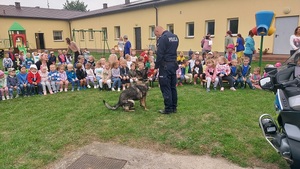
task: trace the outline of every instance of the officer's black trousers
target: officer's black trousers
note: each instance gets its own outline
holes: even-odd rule
[[[177,108],[177,93],[176,86],[177,82],[176,71],[178,67],[177,63],[167,63],[162,66],[160,66],[159,71],[159,82],[161,91],[164,99],[165,111],[168,112],[172,112],[176,110]]]

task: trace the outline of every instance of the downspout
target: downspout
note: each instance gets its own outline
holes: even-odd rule
[[[69,29],[70,35],[69,36],[72,41],[73,41],[72,31],[71,26],[71,21],[69,19],[68,23],[69,25]]]
[[[154,5],[156,17],[156,26],[158,26],[158,8],[155,6]]]

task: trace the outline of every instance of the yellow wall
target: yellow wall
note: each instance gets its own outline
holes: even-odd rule
[[[44,37],[45,45],[46,48],[62,48],[67,47],[66,43],[63,38],[63,40],[64,41],[54,41],[53,38],[53,30],[57,30],[58,31],[63,30],[63,37],[68,37],[70,33],[69,29],[69,25],[67,21],[53,20],[31,19],[9,18],[4,18],[0,17],[0,23],[4,23],[6,24],[1,24],[0,33],[0,39],[8,39],[8,30],[14,22],[18,22],[26,31],[26,36],[27,40],[29,43],[29,47],[32,49],[36,49],[36,44],[35,33],[44,33]]]
[[[215,35],[213,39],[213,50],[224,51],[224,37],[228,28],[228,19],[233,18],[239,18],[239,33],[241,33],[243,37],[247,37],[249,30],[255,27],[255,13],[262,10],[273,10],[277,17],[298,16],[300,9],[299,2],[292,0],[281,1],[267,0],[263,1],[257,0],[252,0],[250,6],[248,1],[233,0],[229,1],[219,0],[196,0],[187,2],[165,6],[158,6],[158,24],[166,28],[166,24],[174,24],[174,32],[179,36],[180,40],[179,50],[188,51],[189,49],[201,51],[200,42],[205,33],[205,21],[210,20],[215,20]],[[141,27],[142,31],[142,48],[146,48],[150,44],[155,44],[155,40],[149,40],[149,26],[156,24],[155,15],[155,8],[149,8],[147,9],[139,10],[93,18],[76,20],[72,21],[72,28],[80,29],[78,28],[86,29],[94,26],[97,28],[107,27],[108,31],[108,43],[111,49],[117,42],[114,38],[114,26],[121,26],[121,35],[128,35],[134,49],[135,46],[134,35],[134,27]],[[194,22],[195,26],[195,34],[194,38],[186,38],[186,22]],[[272,53],[274,36],[265,37],[264,48],[269,48]],[[259,48],[260,41],[260,37],[255,37],[256,44],[256,48]],[[291,8],[291,12],[288,14],[284,14],[283,12],[285,8]],[[233,40],[237,40],[235,36]],[[90,48],[94,48],[92,45]]]
[[[300,8],[299,1],[291,0],[280,1],[278,0],[254,0],[250,1],[232,0],[228,1],[222,0],[194,0],[196,1],[161,7],[159,9],[159,25],[166,26],[166,24],[174,23],[174,28],[175,32],[180,38],[180,43],[179,50],[189,50],[190,48],[193,50],[201,50],[200,42],[205,33],[205,20],[215,20],[215,36],[213,39],[213,50],[222,51],[224,50],[224,37],[228,28],[227,19],[232,18],[239,18],[239,33],[241,33],[243,37],[247,37],[249,30],[255,27],[255,13],[262,10],[273,10],[277,17],[294,16],[299,14]],[[195,22],[195,37],[192,39],[185,39],[186,33],[186,22]],[[274,36],[265,37],[264,46],[272,51]],[[286,7],[291,7],[291,12],[287,15],[282,12]],[[260,37],[255,37],[256,47],[258,49],[260,42]]]
[[[255,12],[263,10],[270,10],[275,12],[276,17],[299,16],[300,6],[298,0],[263,0],[265,1],[257,0],[248,1],[234,0],[227,1],[223,0],[195,0],[176,4],[164,6],[158,6],[158,24],[166,28],[166,24],[174,24],[174,30],[180,39],[179,51],[187,51],[190,49],[197,51],[201,51],[200,42],[205,33],[205,21],[210,20],[215,20],[215,35],[213,39],[213,50],[224,51],[224,37],[228,27],[227,20],[230,18],[239,18],[239,31],[245,38],[251,28],[255,27]],[[120,26],[122,36],[126,34],[131,42],[134,49],[135,47],[134,27],[141,27],[142,41],[142,48],[145,49],[149,45],[155,45],[155,40],[149,40],[149,26],[156,24],[155,9],[151,6],[150,8],[120,13],[87,18],[83,19],[78,19],[71,21],[71,29],[90,29],[99,30],[106,26],[108,30],[108,44],[110,48],[117,44],[117,39],[114,38],[114,26]],[[20,23],[26,30],[28,40],[32,48],[36,47],[34,34],[39,32],[44,33],[46,48],[66,48],[65,41],[61,42],[53,42],[53,30],[63,30],[63,39],[70,36],[68,21],[60,21],[33,19],[0,18],[0,23],[7,23],[0,26],[0,39],[8,38],[7,31],[14,21]],[[85,35],[85,40],[79,40],[79,33],[75,33],[76,41],[81,48],[96,49],[103,49],[104,45],[100,33],[94,33],[94,40],[89,40],[88,32]],[[194,38],[186,39],[186,22],[194,22],[195,26],[195,34]],[[274,36],[269,37],[265,37],[264,48],[269,48],[272,53]],[[260,42],[260,37],[255,37],[256,45],[258,49]],[[285,8],[290,8],[291,11],[288,15],[283,12]]]
[[[135,48],[135,42],[134,27],[141,27],[142,48],[145,49],[150,43],[155,44],[155,40],[149,40],[149,26],[155,25],[155,8],[150,8],[148,9],[138,10],[120,14],[105,15],[100,17],[95,17],[91,18],[74,20],[71,22],[72,28],[77,30],[80,29],[88,29],[93,28],[97,30],[101,29],[106,26],[107,30],[108,37],[107,41],[110,48],[111,48],[118,43],[118,39],[115,39],[115,35],[114,26],[120,26],[120,32],[121,36],[128,35],[130,43],[131,42],[133,48]],[[94,49],[95,47],[95,41],[91,41],[87,38],[86,41],[78,41],[79,33],[76,33],[75,36],[76,43],[80,45],[82,49],[86,44],[87,48]],[[105,42],[99,42],[99,38],[100,34],[98,32],[95,37],[97,48],[103,48]],[[88,33],[85,34],[88,35]]]

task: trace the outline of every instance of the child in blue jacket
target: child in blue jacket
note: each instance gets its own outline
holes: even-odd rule
[[[27,75],[29,74],[26,72],[26,66],[23,65],[21,68],[20,72],[17,75],[18,82],[20,91],[20,94],[21,92],[23,96],[26,97],[28,96],[28,93],[30,89],[30,87],[29,89],[30,85],[28,85]]]

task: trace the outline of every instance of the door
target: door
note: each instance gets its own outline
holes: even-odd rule
[[[135,40],[136,44],[135,49],[137,50],[141,50],[142,49],[141,46],[142,46],[141,43],[141,28],[139,27],[134,28],[135,30]]]
[[[36,43],[36,48],[39,49],[45,49],[44,38],[44,33],[35,33]]]
[[[275,19],[275,25],[276,31],[274,37],[274,45],[273,54],[290,54],[291,47],[289,42],[290,38],[290,36],[294,34],[294,31],[297,26],[298,26],[299,16],[294,16],[296,17],[279,17]]]

